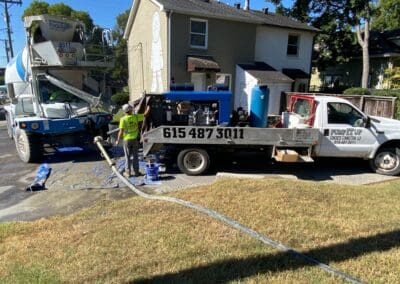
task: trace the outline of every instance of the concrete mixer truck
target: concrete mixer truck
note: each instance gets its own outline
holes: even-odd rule
[[[40,15],[25,17],[24,24],[26,35],[26,47],[7,65],[5,77],[10,104],[4,107],[6,114],[8,134],[15,142],[17,152],[23,162],[39,162],[46,148],[55,148],[63,146],[75,146],[89,143],[95,135],[106,135],[111,116],[105,109],[102,98],[106,88],[103,76],[93,76],[94,72],[113,66],[112,56],[104,53],[107,40],[111,38],[111,33],[107,30],[102,31],[103,45],[96,54],[90,54],[86,41],[85,27],[82,22],[61,16]]]

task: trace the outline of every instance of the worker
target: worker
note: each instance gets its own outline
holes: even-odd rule
[[[137,114],[133,112],[132,106],[128,104],[124,104],[122,109],[125,114],[120,120],[118,137],[116,141],[116,145],[118,145],[121,138],[123,138],[123,147],[125,155],[125,171],[123,175],[128,178],[131,176],[131,169],[133,168],[134,173],[135,177],[140,175],[139,168],[138,153],[139,143],[138,139],[139,133],[139,122],[142,122],[144,118],[144,114]]]

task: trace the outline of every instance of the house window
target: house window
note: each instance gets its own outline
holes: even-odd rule
[[[298,55],[298,50],[299,36],[297,35],[289,35],[288,38],[287,55]]]
[[[208,43],[208,22],[207,20],[197,19],[191,19],[190,22],[190,45],[192,48],[196,48],[207,49]]]

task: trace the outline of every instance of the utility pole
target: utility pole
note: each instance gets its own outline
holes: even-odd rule
[[[12,41],[11,34],[12,36],[12,32],[10,22],[9,8],[12,7],[7,4],[13,4],[22,5],[22,0],[0,0],[0,3],[4,3],[4,16],[6,24],[7,33],[8,39],[8,49],[6,45],[7,56],[7,60],[9,63],[10,58],[13,58],[14,56]]]

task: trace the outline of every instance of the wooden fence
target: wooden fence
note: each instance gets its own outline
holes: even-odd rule
[[[290,97],[297,94],[304,95],[329,96],[334,96],[342,98],[347,100],[364,112],[364,113],[368,115],[385,117],[390,118],[396,118],[397,106],[396,102],[397,98],[395,97],[371,96],[350,95],[334,94],[312,93],[287,92],[282,95],[284,101],[282,105],[286,105],[286,107],[289,107],[290,101]]]

